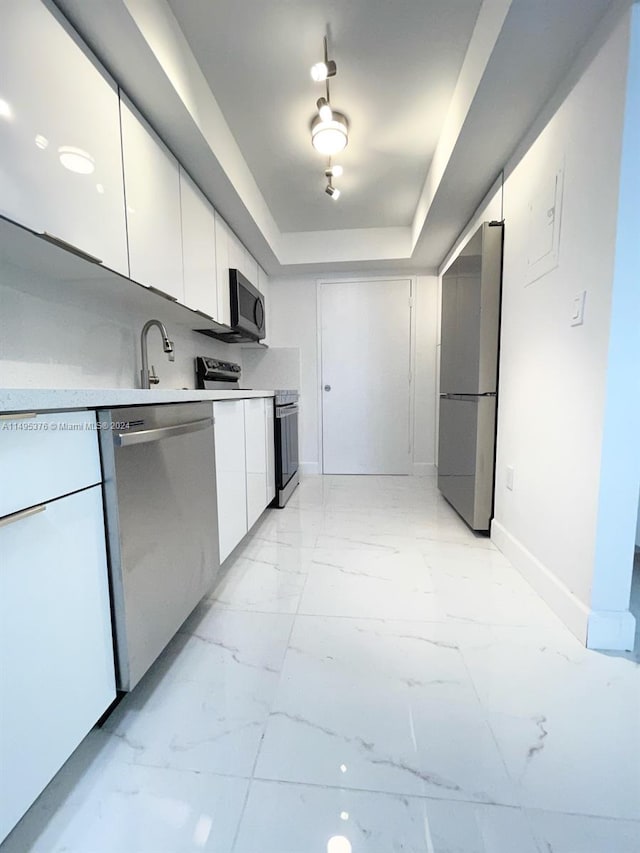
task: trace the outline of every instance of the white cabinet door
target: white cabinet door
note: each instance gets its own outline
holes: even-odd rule
[[[259,277],[258,264],[246,248],[245,250],[243,273],[250,282],[252,284],[259,289]]]
[[[245,448],[245,413],[243,400],[214,402],[214,423],[217,497],[218,508],[219,544],[220,562],[222,563],[241,540],[247,532],[247,494]]]
[[[215,218],[216,252],[216,277],[218,304],[218,314],[217,319],[219,323],[229,326],[231,321],[230,306],[229,267],[230,269],[229,245],[231,233],[223,219],[216,212]]]
[[[216,254],[215,219],[213,207],[196,186],[184,170],[180,167],[180,181],[184,282],[184,304],[193,309],[202,311],[217,320],[218,302],[216,280]]]
[[[271,322],[270,309],[269,290],[270,282],[269,277],[262,268],[258,266],[258,282],[257,286],[261,293],[264,299],[265,313],[265,336],[261,343],[268,345],[270,340],[270,328]]]
[[[10,417],[0,419],[0,484],[12,484],[6,487],[0,486],[0,518],[43,502],[101,482],[102,477],[96,427],[96,416],[94,411],[79,411]]]
[[[60,16],[38,0],[14,0],[0,5],[0,213],[37,231],[49,233],[99,259],[108,267],[128,275],[118,96],[115,85],[69,34]]]
[[[0,838],[1,842],[116,697],[101,487],[97,486],[48,503],[45,510],[0,527],[0,552],[3,556],[0,577],[0,718]]]
[[[254,525],[266,507],[267,501],[267,459],[265,434],[266,430],[264,397],[244,400],[245,410],[246,471],[247,487],[247,521],[249,529]]]
[[[264,398],[265,414],[265,432],[267,472],[266,481],[266,498],[267,506],[274,499],[276,494],[275,473],[275,440],[274,431],[275,427],[274,406],[274,402],[272,398]]]
[[[122,133],[130,270],[130,277],[141,284],[153,287],[175,298],[180,302],[184,301],[179,169],[177,161],[134,107],[123,98],[121,102]]]
[[[233,232],[228,228],[228,238],[229,267],[238,270],[244,275],[246,274],[246,253],[245,248]]]

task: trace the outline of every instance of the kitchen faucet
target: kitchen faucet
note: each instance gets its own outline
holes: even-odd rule
[[[160,381],[152,364],[151,373],[148,368],[148,333],[151,327],[156,326],[162,335],[164,352],[168,354],[168,360],[172,362],[175,361],[175,351],[173,342],[169,338],[166,328],[162,322],[153,318],[144,324],[141,334],[141,358],[142,362],[141,377],[141,388],[145,389],[149,389],[153,383],[155,386]]]

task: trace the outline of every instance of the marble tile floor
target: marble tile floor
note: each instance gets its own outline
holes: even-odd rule
[[[125,698],[102,728],[93,731],[0,848],[5,853],[389,853],[640,853],[640,654],[608,655],[583,649],[487,538],[474,536],[439,495],[432,478],[328,477],[306,478],[284,511],[269,510],[227,563],[212,595],[205,599],[136,690]]]

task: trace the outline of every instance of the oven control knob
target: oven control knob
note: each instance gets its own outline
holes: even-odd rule
[[[328,385],[328,384],[324,386],[324,391],[328,392],[331,391],[331,385]]]

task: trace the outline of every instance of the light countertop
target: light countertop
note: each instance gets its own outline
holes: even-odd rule
[[[216,401],[253,398],[274,397],[273,390],[220,390],[213,391],[162,389],[130,389],[126,388],[106,389],[0,389],[0,412],[8,413],[15,412],[59,411],[78,409],[93,409],[178,402],[201,401]]]

